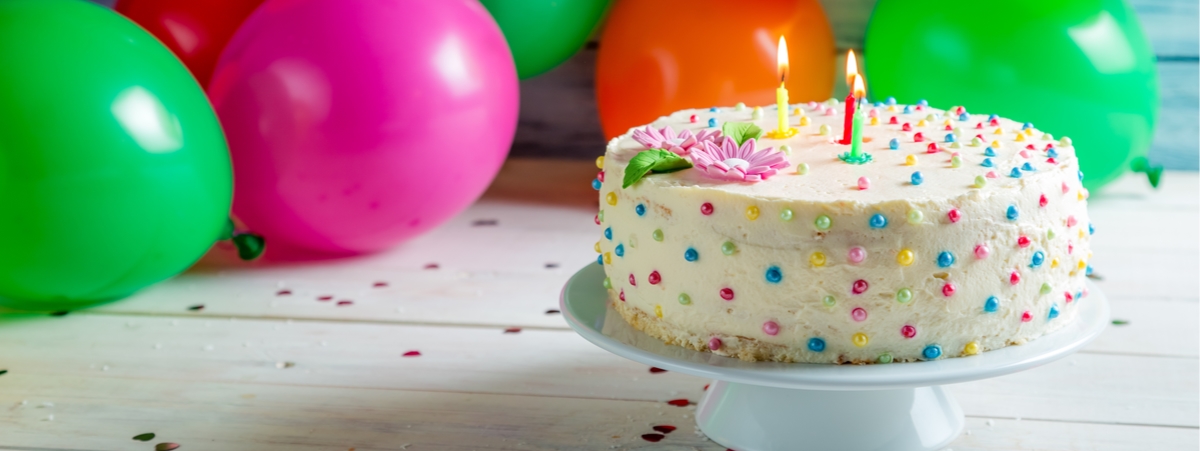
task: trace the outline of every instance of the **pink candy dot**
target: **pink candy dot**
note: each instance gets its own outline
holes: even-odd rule
[[[855,246],[848,250],[848,260],[852,263],[856,264],[860,263],[864,261],[867,255],[865,249],[859,246]]]
[[[914,134],[913,138],[914,142],[922,142],[924,141],[924,137],[922,133],[918,132]]]
[[[852,292],[855,294],[861,294],[868,290],[868,283],[864,280],[860,279],[853,282],[852,287]]]
[[[1069,188],[1066,182],[1062,182],[1061,186],[1061,190],[1063,194],[1066,194],[1069,190]]]
[[[1022,313],[1021,320],[1023,322],[1030,322],[1032,319],[1032,314],[1028,311],[1026,311]]]
[[[989,171],[984,175],[988,178],[997,178],[997,174],[993,171]]]
[[[854,308],[851,312],[851,316],[854,321],[859,322],[866,320],[867,316],[867,311],[860,307],[858,308]]]
[[[720,297],[728,302],[734,298],[734,291],[730,288],[722,288],[719,292]]]
[[[1040,207],[1044,207],[1048,204],[1048,200],[1045,194],[1041,194],[1039,200],[1039,205]]]
[[[1073,215],[1067,217],[1067,225],[1068,227],[1072,227],[1076,225],[1077,221]]]
[[[691,115],[689,119],[691,123],[693,123],[697,122],[697,116],[693,114],[694,115]]]
[[[952,223],[957,223],[961,219],[962,215],[960,211],[956,209],[952,209],[947,212],[947,216],[948,220]]]
[[[916,336],[917,331],[915,327],[910,325],[905,325],[900,329],[901,334],[906,338],[912,338]]]
[[[661,282],[661,276],[658,271],[653,271],[648,275],[648,280],[650,284],[655,285]]]
[[[708,342],[708,346],[710,350],[715,351],[721,348],[722,342],[718,337],[712,337]]]
[[[763,324],[762,330],[765,334],[773,336],[778,334],[779,330],[779,326],[776,322],[772,321],[768,321]]]
[[[635,286],[636,286],[636,280],[634,274],[630,274],[629,277],[629,281],[630,285]]]
[[[990,248],[985,243],[981,243],[976,245],[974,249],[974,253],[977,259],[986,259],[990,254]]]
[[[1065,298],[1065,302],[1068,303],[1072,302],[1073,300],[1073,295],[1069,292],[1064,292]]]
[[[859,190],[865,190],[870,188],[870,180],[866,177],[860,177],[857,181],[857,186]]]
[[[601,223],[601,221],[599,219],[599,217],[597,213],[594,217],[595,224],[600,225]]]
[[[956,289],[955,285],[951,283],[946,283],[942,288],[942,292],[945,297],[950,297],[955,293]]]
[[[1019,155],[1023,158],[1029,158],[1029,155],[1027,151],[1023,150],[1019,152]]]
[[[710,203],[706,203],[701,204],[700,210],[703,215],[711,215],[713,212],[713,205]]]
[[[1019,273],[1017,271],[1013,271],[1010,276],[1009,280],[1011,285],[1016,285],[1020,282],[1021,278]]]
[[[621,289],[619,293],[619,298],[623,303],[626,299],[625,296],[623,289]]]
[[[604,182],[605,180],[605,172],[603,171],[599,171],[597,177],[597,178],[600,182]]]
[[[1020,236],[1017,241],[1018,246],[1022,248],[1028,247],[1031,243],[1029,238],[1026,236]]]
[[[940,150],[937,144],[938,143],[931,143],[927,146],[926,150],[927,154],[932,154],[936,153]]]

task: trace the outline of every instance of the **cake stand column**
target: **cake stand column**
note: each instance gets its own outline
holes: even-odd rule
[[[835,391],[788,389],[721,381],[713,381],[699,405],[696,416],[698,426],[712,440],[735,451],[823,450],[856,451],[937,451],[953,441],[963,429],[964,421],[962,410],[951,396],[940,386],[882,390]]]

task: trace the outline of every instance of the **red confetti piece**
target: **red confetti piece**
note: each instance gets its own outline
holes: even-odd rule
[[[894,125],[898,123],[897,117],[896,116],[892,116],[889,120],[888,124]]]
[[[352,300],[339,300],[336,305],[341,306],[345,306],[354,304]]]
[[[409,351],[404,353],[402,356],[405,357],[415,357],[420,356],[422,355],[420,351],[412,350],[414,351]]]
[[[932,143],[928,144],[926,152],[930,154],[936,153],[940,150],[939,149],[938,145],[935,143]]]
[[[440,268],[439,264],[435,263],[429,263],[425,265],[424,265],[423,269],[429,270],[433,270],[438,269]]]
[[[652,427],[652,429],[658,432],[665,434],[669,434],[677,429],[675,426],[667,425],[660,425]]]
[[[520,333],[522,329],[518,327],[509,327],[511,328],[506,328],[503,333],[510,334]]]
[[[703,391],[707,391],[710,385],[711,384],[705,384],[703,388]]]
[[[561,312],[560,310],[556,309],[549,309],[547,310],[546,310],[545,314],[549,315],[554,314],[560,314]]]
[[[329,301],[333,299],[333,296],[331,295],[322,295],[324,296],[320,296],[316,299],[319,301]]]
[[[292,294],[292,290],[283,289],[285,290],[280,290],[276,292],[277,297],[278,296],[287,296]]]
[[[200,305],[195,305],[188,307],[189,312],[190,311],[199,311],[204,309],[206,307],[202,304],[198,304]]]
[[[373,283],[373,287],[378,288],[387,287],[389,283],[381,281],[380,281]]]
[[[680,398],[682,399],[676,399],[668,401],[666,402],[670,405],[680,407],[685,407],[687,406],[691,403],[686,399]]]
[[[645,440],[651,442],[658,442],[664,438],[665,438],[665,435],[656,433],[652,433],[648,434],[644,434],[640,437]]]
[[[656,373],[654,374],[667,372],[667,370],[661,368],[655,367],[651,367],[649,370],[650,373]]]

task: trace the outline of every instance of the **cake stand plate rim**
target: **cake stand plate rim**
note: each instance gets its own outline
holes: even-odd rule
[[[1078,351],[1100,335],[1110,321],[1110,308],[1103,292],[1091,281],[1087,281],[1089,296],[1074,307],[1080,309],[1077,320],[1059,330],[1024,344],[986,352],[975,356],[916,362],[864,365],[844,365],[766,362],[748,362],[666,344],[657,339],[641,340],[635,345],[603,333],[603,322],[608,306],[607,294],[601,283],[605,275],[602,266],[591,263],[574,274],[563,287],[560,297],[560,307],[566,321],[583,338],[612,353],[651,366],[701,377],[748,384],[808,390],[874,390],[919,387],[965,382],[996,377],[1029,369],[1057,360]],[[642,334],[621,320],[626,330]]]

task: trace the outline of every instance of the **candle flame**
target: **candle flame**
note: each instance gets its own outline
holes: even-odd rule
[[[852,90],[853,94],[856,99],[863,99],[865,96],[865,86],[864,77],[856,73],[853,76]]]
[[[856,57],[852,49],[848,53],[846,60],[846,71],[845,69],[847,87],[853,87],[854,81],[854,77],[858,74]]]
[[[789,62],[787,46],[785,38],[782,35],[779,39],[777,54],[778,75],[782,83],[787,77],[789,70]]]

